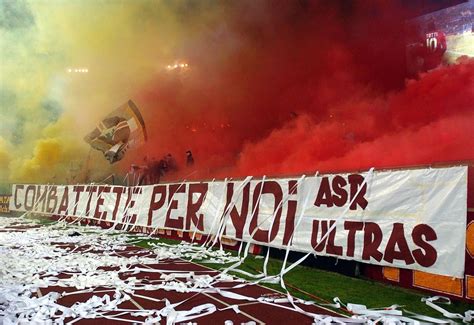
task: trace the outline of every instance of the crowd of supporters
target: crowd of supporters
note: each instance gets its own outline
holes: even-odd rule
[[[131,166],[131,173],[138,176],[138,184],[141,185],[154,184],[159,183],[162,178],[167,174],[173,173],[178,171],[179,167],[177,161],[170,152],[160,159],[158,159],[155,157],[150,158],[146,157],[144,159],[144,164],[141,166],[135,165],[135,164]],[[192,153],[189,149],[186,153],[186,167],[191,168],[194,164],[194,158]]]

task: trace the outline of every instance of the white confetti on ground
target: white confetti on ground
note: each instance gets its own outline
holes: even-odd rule
[[[395,324],[416,323],[413,317],[429,323],[449,323],[449,321],[413,314],[408,318],[394,305],[387,309],[369,310],[363,305],[347,304],[347,308],[356,315],[347,319],[309,313],[299,308],[296,304],[313,304],[291,297],[274,299],[265,297],[255,298],[234,293],[230,290],[252,284],[216,270],[213,275],[177,270],[158,270],[144,267],[183,259],[237,265],[242,259],[223,250],[212,250],[206,247],[187,243],[173,245],[150,243],[152,247],[149,253],[125,254],[130,239],[127,233],[95,227],[74,226],[64,223],[58,223],[42,226],[27,218],[0,217],[0,322],[4,324],[62,324],[68,319],[70,324],[82,319],[100,318],[127,321],[119,316],[127,315],[144,318],[134,323],[154,324],[166,319],[166,324],[187,323],[196,318],[211,314],[218,309],[211,303],[195,306],[189,310],[175,310],[184,301],[173,303],[163,298],[164,307],[160,309],[142,310],[121,309],[119,305],[129,300],[136,290],[163,290],[179,292],[212,293],[237,300],[254,301],[301,313],[313,318],[315,324],[349,323],[354,324],[370,323],[385,324]],[[100,296],[94,295],[84,302],[77,302],[69,307],[59,304],[58,298],[77,293],[90,293],[98,287],[107,288],[108,293]],[[52,287],[75,288],[75,292],[50,292],[42,297],[37,294],[38,289]],[[135,276],[141,272],[161,272],[160,280],[139,279]],[[470,322],[474,315],[472,310],[463,315],[446,313],[446,317]],[[261,275],[254,276],[256,284],[262,280],[278,282],[280,278]],[[234,283],[234,287],[219,288],[214,285],[221,282]],[[239,312],[238,305],[233,305],[228,308]],[[434,297],[426,303],[433,305],[437,301]],[[343,305],[338,299],[333,307]],[[293,307],[287,307],[289,301]],[[145,240],[149,237],[138,237]]]

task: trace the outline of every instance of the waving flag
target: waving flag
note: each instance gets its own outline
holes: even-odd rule
[[[84,139],[93,148],[102,152],[107,160],[111,163],[121,160],[126,153],[127,149],[136,147],[147,141],[147,135],[144,120],[138,108],[132,100],[130,100],[122,105],[102,119],[94,130],[87,135]]]

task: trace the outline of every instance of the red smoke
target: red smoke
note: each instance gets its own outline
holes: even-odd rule
[[[472,160],[474,156],[474,135],[472,129],[474,122],[474,59],[458,65],[442,68],[421,76],[420,80],[408,82],[405,90],[388,95],[387,99],[365,98],[346,101],[337,106],[333,118],[317,124],[310,118],[303,117],[284,128],[275,131],[263,140],[245,147],[237,166],[238,170],[244,174],[256,166],[256,173],[292,173],[315,170],[347,170],[374,167],[384,167],[434,163],[458,160]],[[262,157],[268,157],[268,163],[261,163]]]
[[[353,4],[329,2],[271,2],[239,1],[220,9],[223,16],[207,22],[201,33],[187,40],[178,52],[189,64],[189,70],[161,72],[136,98],[143,111],[151,138],[141,154],[158,158],[167,153],[172,153],[183,167],[175,178],[203,178],[228,176],[292,174],[311,171],[348,170],[474,159],[474,137],[471,129],[474,121],[474,61],[465,59],[461,64],[436,69],[405,83],[404,42],[403,26],[405,11],[395,5],[379,4]],[[184,169],[184,152],[192,149],[196,162],[195,168]]]

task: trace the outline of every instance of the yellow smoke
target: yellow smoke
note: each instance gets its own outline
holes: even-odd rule
[[[3,122],[0,126],[0,180],[14,182],[52,182],[85,181],[78,179],[100,177],[114,171],[99,152],[91,152],[82,139],[100,119],[128,99],[149,80],[177,58],[176,49],[206,26],[203,22],[217,15],[204,6],[198,20],[185,19],[180,12],[187,6],[186,2],[170,2],[149,0],[85,1],[24,1],[18,0],[5,2],[0,9],[0,18],[6,23],[0,24],[0,118]],[[88,68],[88,73],[67,72],[76,68]],[[84,169],[94,169],[92,173]]]
[[[49,125],[44,128],[39,139],[35,141],[32,155],[28,158],[24,157],[13,159],[10,163],[10,178],[16,181],[23,182],[49,182],[53,183],[76,182],[82,181],[81,176],[81,170],[83,166],[83,161],[87,152],[87,146],[74,135],[74,132],[66,132],[69,125],[73,125],[73,122],[66,117],[63,117],[55,123]]]
[[[1,136],[0,138],[0,183],[6,182],[7,181],[6,176],[8,173],[9,165],[11,157],[10,154],[10,149],[8,144]]]

